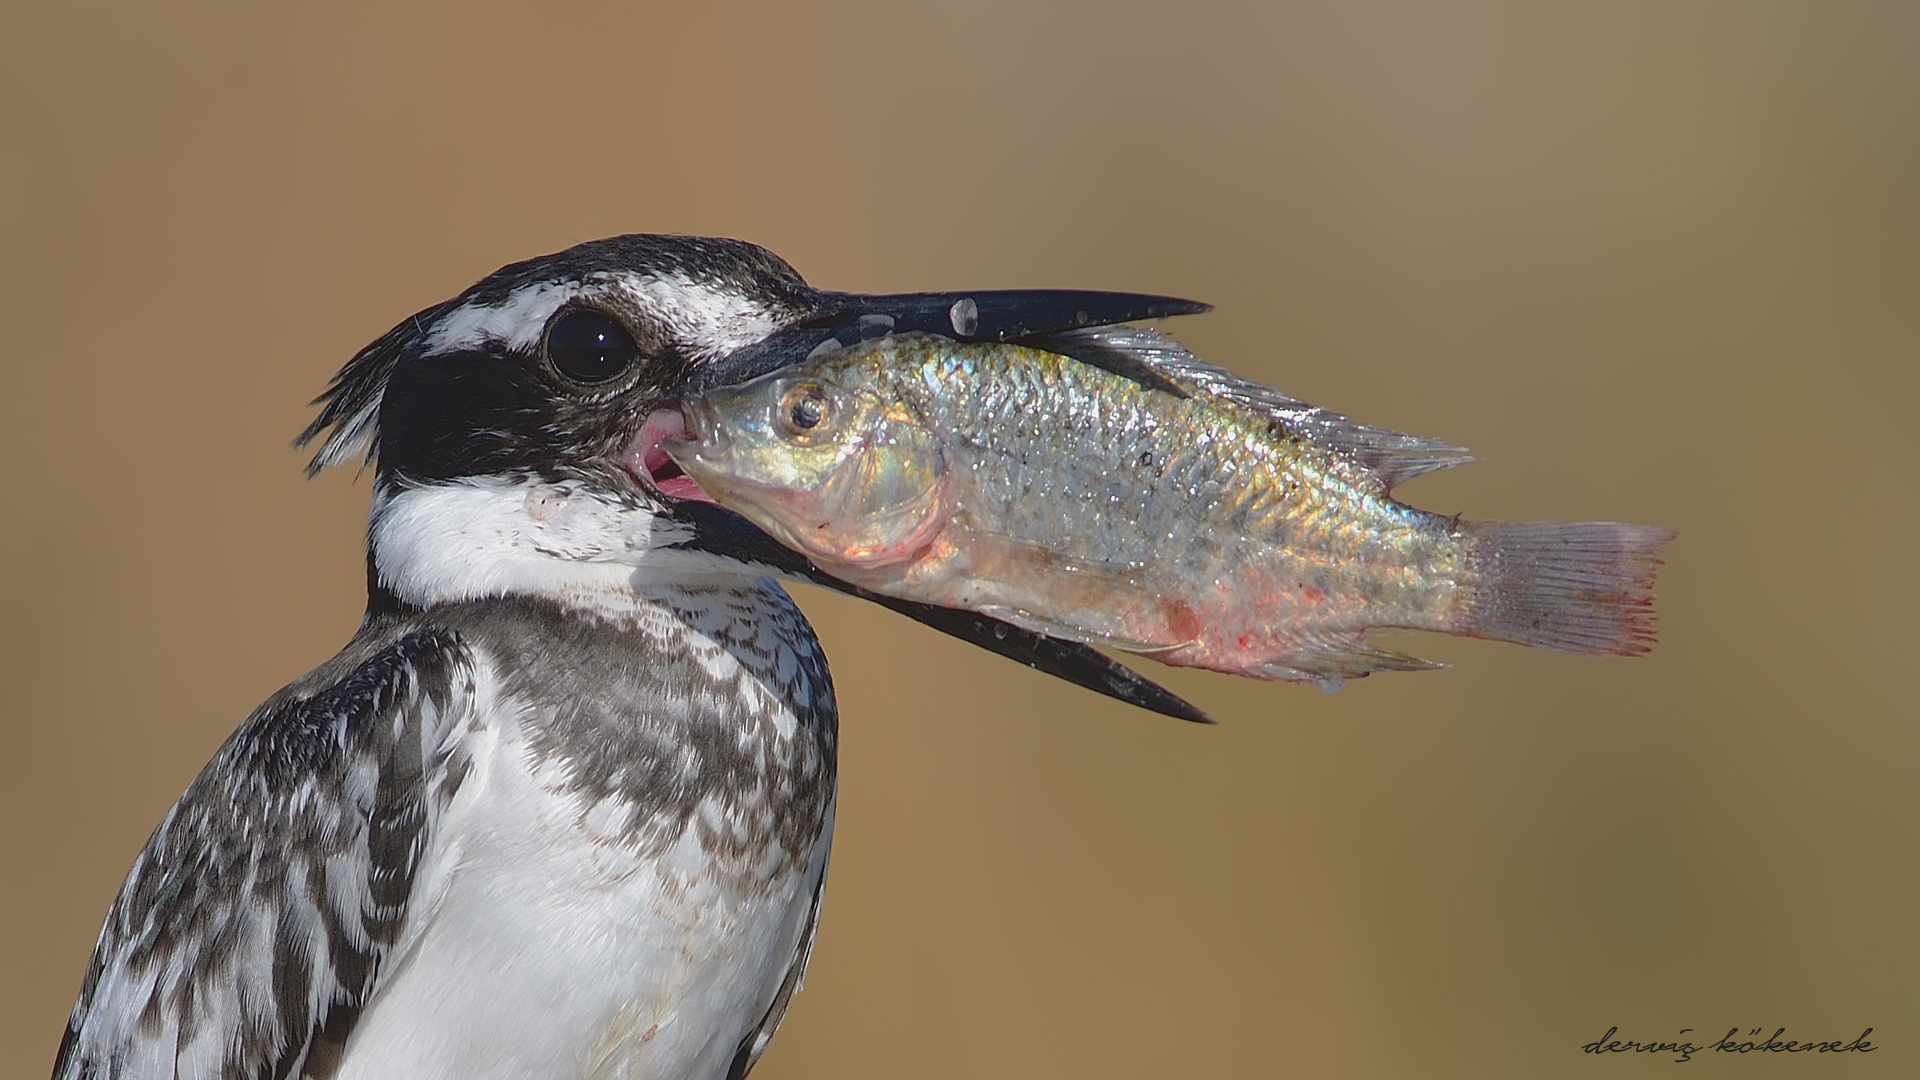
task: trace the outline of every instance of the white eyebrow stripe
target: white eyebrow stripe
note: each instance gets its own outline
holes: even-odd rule
[[[521,287],[512,291],[501,304],[487,305],[470,302],[441,317],[427,337],[421,355],[430,357],[478,349],[490,344],[503,344],[515,350],[530,351],[538,342],[548,319],[567,301],[587,290],[581,282],[547,281]]]
[[[421,356],[439,356],[498,345],[528,353],[538,344],[548,319],[567,302],[581,296],[617,291],[666,330],[695,360],[709,360],[765,338],[782,325],[773,311],[743,294],[689,278],[610,274],[595,274],[582,281],[546,281],[518,287],[498,304],[467,303],[442,316],[427,336]]]
[[[678,276],[674,277],[619,277],[613,283],[642,309],[666,326],[670,334],[700,360],[712,359],[761,340],[780,328],[780,323],[768,306],[754,301],[737,292]]]

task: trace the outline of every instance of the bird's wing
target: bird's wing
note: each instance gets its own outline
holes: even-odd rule
[[[54,1080],[164,1077],[173,1080],[249,1077],[330,1077],[344,1041],[381,977],[382,961],[402,930],[419,855],[463,772],[448,750],[472,698],[472,659],[453,634],[419,630],[376,649],[356,664],[344,656],[262,705],[223,746],[160,825],[135,863],[106,920],[56,1061]]]
[[[760,1058],[783,1019],[793,996],[801,986],[816,938],[827,867],[822,863],[815,885],[808,920],[792,961],[766,1013],[740,1044],[726,1074],[726,1080],[743,1080]]]

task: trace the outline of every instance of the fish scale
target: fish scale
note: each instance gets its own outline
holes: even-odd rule
[[[979,486],[974,497],[1016,537],[1068,554],[1109,563],[1150,564],[1164,543],[1210,542],[1217,528],[1212,506],[1194,502],[1221,466],[1218,455],[1205,452],[1213,441],[1204,430],[1195,434],[1196,452],[1172,442],[1170,430],[1141,423],[1152,412],[1141,406],[1142,388],[1054,354],[1018,349],[948,351],[900,346],[894,362],[920,363],[932,374],[923,385],[983,387],[978,395],[928,395],[915,403],[928,422],[944,429],[983,433],[974,450],[1001,458],[1001,467],[1024,479],[1018,487]],[[1074,498],[1082,493],[1117,488],[1150,517],[1113,516],[1110,501]],[[1045,409],[1059,409],[1055,428],[1019,419]],[[1095,456],[1084,453],[1085,437],[1098,432],[1108,452]],[[1046,515],[1035,515],[1035,504],[1065,495]],[[1051,529],[1040,527],[1049,517],[1059,524]]]
[[[910,403],[929,428],[943,432],[973,432],[969,452],[999,460],[974,467],[975,473],[1019,476],[1013,485],[977,484],[959,501],[997,533],[1045,548],[1067,560],[1143,568],[1146,587],[1170,594],[1197,580],[1229,579],[1253,594],[1277,580],[1308,580],[1330,594],[1371,596],[1370,623],[1333,610],[1308,627],[1329,630],[1412,624],[1431,629],[1444,615],[1427,595],[1415,603],[1388,598],[1403,563],[1425,559],[1439,575],[1453,570],[1445,553],[1449,521],[1358,490],[1372,478],[1354,475],[1334,453],[1290,435],[1274,436],[1272,420],[1203,398],[1176,399],[1059,355],[1015,347],[947,347],[925,338],[874,352],[879,364],[924,368],[926,376],[901,385],[946,388],[947,393],[919,395]],[[1117,482],[1133,492],[1143,515],[1117,515],[1103,501],[1075,496]],[[1177,645],[1134,624],[1110,630],[1115,637]],[[1088,436],[1099,432],[1104,453],[1087,454]],[[1244,480],[1224,489],[1221,478],[1244,472]],[[1028,419],[1053,409],[1052,425]]]
[[[1370,645],[1367,633],[1389,627],[1486,637],[1578,653],[1637,654],[1651,641],[1651,583],[1669,531],[1615,523],[1472,523],[1418,509],[1391,497],[1397,480],[1468,460],[1457,447],[1359,424],[1209,366],[1152,331],[1104,328],[1076,339],[1144,364],[1185,397],[1058,353],[1018,344],[962,343],[927,334],[892,335],[829,354],[742,386],[712,391],[683,403],[688,435],[663,446],[702,490],[846,581],[890,596],[982,612],[1051,636],[1116,646],[1170,664],[1334,686],[1347,677],[1439,666]]]

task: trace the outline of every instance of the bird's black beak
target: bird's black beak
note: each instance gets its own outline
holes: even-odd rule
[[[721,386],[737,385],[824,353],[891,333],[926,332],[966,342],[1022,341],[1046,347],[1049,336],[1076,329],[1205,312],[1210,305],[1172,297],[1092,291],[1022,290],[878,295],[820,292],[815,313],[755,344],[694,369],[665,395],[671,400]],[[760,565],[880,604],[938,630],[1093,691],[1173,718],[1212,724],[1212,720],[1192,704],[1086,644],[1051,638],[980,614],[882,596],[832,577],[805,557],[786,548],[741,516],[709,502],[677,501],[674,512],[696,525],[693,546]],[[1082,357],[1105,367],[1099,358]]]
[[[1025,341],[1076,329],[1210,311],[1210,305],[1174,297],[1110,292],[1065,290],[1000,290],[994,291],[876,295],[818,292],[816,310],[810,317],[716,361],[695,367],[667,396],[678,397],[721,386],[736,385],[795,364],[821,353],[892,333],[926,332],[965,342]]]

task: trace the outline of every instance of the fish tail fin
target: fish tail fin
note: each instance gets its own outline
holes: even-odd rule
[[[1487,522],[1459,525],[1470,544],[1469,562],[1479,583],[1469,600],[1460,633],[1574,654],[1633,655],[1647,653],[1655,638],[1652,590],[1662,551],[1676,534],[1662,528],[1606,522],[1541,523]]]

